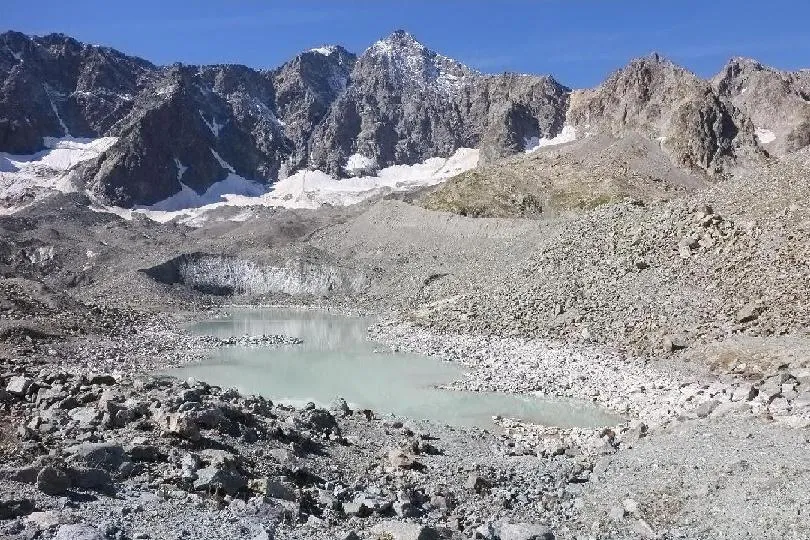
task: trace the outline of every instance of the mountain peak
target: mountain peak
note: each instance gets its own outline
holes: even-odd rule
[[[378,54],[391,55],[396,51],[400,51],[404,50],[421,52],[427,50],[425,46],[421,43],[412,35],[404,30],[398,29],[385,38],[374,43],[367,51]]]
[[[388,37],[383,40],[384,41],[395,44],[408,45],[422,45],[413,35],[406,31],[402,29],[398,29],[391,33]]]

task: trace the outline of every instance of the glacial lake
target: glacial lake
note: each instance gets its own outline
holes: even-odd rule
[[[590,403],[497,393],[469,392],[441,389],[436,387],[466,377],[462,366],[425,356],[391,351],[388,347],[367,340],[367,328],[374,320],[315,310],[233,308],[228,316],[195,324],[190,328],[193,333],[223,337],[248,335],[279,334],[297,337],[304,341],[303,345],[239,347],[218,348],[204,361],[169,370],[165,374],[184,379],[190,377],[223,387],[233,387],[245,393],[258,394],[277,402],[300,406],[309,401],[325,407],[337,397],[343,397],[353,409],[370,409],[379,414],[389,414],[459,426],[493,427],[492,415],[521,419],[539,424],[566,427],[596,427],[615,424],[621,418]]]

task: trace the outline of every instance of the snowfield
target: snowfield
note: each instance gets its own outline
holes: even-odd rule
[[[251,218],[250,207],[276,207],[306,209],[314,209],[323,205],[344,206],[355,204],[382,193],[407,191],[420,187],[438,184],[450,177],[475,167],[478,163],[479,153],[478,149],[461,148],[448,158],[431,158],[422,163],[411,165],[396,165],[382,169],[376,176],[362,176],[345,179],[337,179],[318,170],[299,171],[267,188],[263,185],[232,173],[226,179],[211,186],[205,193],[201,194],[184,185],[182,191],[149,207],[132,209],[103,206],[93,206],[94,210],[114,213],[126,219],[131,219],[134,212],[160,222],[175,220],[190,226],[200,226],[208,220],[207,213],[214,209],[226,207],[244,207],[245,211],[228,218],[233,221],[243,221]]]
[[[774,132],[770,130],[762,128],[755,128],[755,135],[758,140],[759,144],[768,144],[776,140],[776,136]]]
[[[237,222],[251,218],[250,207],[273,207],[314,209],[323,205],[348,206],[384,193],[406,191],[420,187],[434,185],[477,166],[480,151],[463,147],[448,158],[435,157],[414,165],[395,165],[380,170],[377,174],[338,179],[318,170],[302,170],[269,186],[241,176],[212,148],[211,153],[223,168],[230,172],[227,177],[200,193],[181,181],[188,168],[175,158],[174,162],[181,187],[179,192],[152,205],[132,209],[95,205],[94,210],[114,213],[126,219],[132,219],[133,213],[141,214],[156,221],[165,222],[175,219],[190,225],[200,225],[208,219],[207,212],[220,207],[243,207],[247,210],[228,218]],[[7,208],[0,208],[0,213],[12,213],[25,206],[13,203],[29,193],[35,195],[54,190],[66,193],[79,191],[83,188],[74,177],[74,169],[80,163],[97,158],[118,140],[113,137],[93,139],[66,137],[45,137],[44,142],[46,149],[31,155],[16,155],[0,152],[0,198],[10,203]],[[360,169],[372,165],[371,160],[357,154],[348,159],[347,166],[354,166],[360,175]]]
[[[73,169],[82,162],[97,158],[101,153],[108,149],[118,140],[114,136],[95,139],[67,137],[44,137],[45,149],[30,155],[17,155],[0,152],[0,199],[16,199],[32,189],[46,190],[56,190],[62,192],[74,192],[80,189],[73,178]]]
[[[575,127],[568,125],[564,125],[560,133],[550,138],[544,137],[540,138],[536,137],[528,138],[524,140],[524,150],[528,153],[533,152],[543,147],[553,146],[575,141],[577,137]]]

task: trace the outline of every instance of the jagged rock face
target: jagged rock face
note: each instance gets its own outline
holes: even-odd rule
[[[279,116],[285,127],[285,133],[292,143],[295,150],[286,164],[287,172],[306,166],[309,155],[310,139],[316,127],[323,119],[336,99],[346,88],[350,72],[356,60],[355,56],[341,47],[334,46],[316,49],[303,53],[284,65],[275,72],[273,77],[276,90],[276,105]]]
[[[411,164],[436,156],[448,156],[461,147],[477,147],[483,143],[489,149],[484,154],[495,157],[516,152],[525,138],[555,134],[561,127],[568,90],[549,78],[525,76],[484,76],[457,62],[429,50],[405,32],[399,31],[369,48],[356,62],[345,93],[335,102],[324,122],[315,132],[310,166],[339,176],[372,172],[377,168],[404,163]],[[349,161],[355,155],[362,157]]]
[[[676,165],[711,172],[719,171],[730,159],[759,152],[760,145],[777,154],[810,145],[810,73],[781,73],[748,61],[733,61],[711,84],[655,55],[634,61],[595,90],[572,92],[551,78],[525,75],[484,75],[427,48],[401,30],[374,44],[358,58],[340,47],[324,47],[303,53],[269,73],[240,66],[157,66],[106,48],[85,45],[60,34],[32,38],[12,31],[0,35],[0,151],[22,154],[44,149],[43,137],[117,137],[118,141],[96,160],[84,162],[77,176],[105,202],[126,206],[154,204],[188,187],[201,194],[217,182],[235,175],[266,184],[302,168],[318,169],[339,177],[372,173],[385,166],[418,163],[432,157],[447,157],[461,147],[479,148],[481,164],[524,152],[530,141],[557,136],[568,122],[581,137],[595,132],[615,137],[640,136],[656,140]],[[766,142],[762,129],[773,131],[774,141]]]
[[[783,72],[764,65],[754,60],[743,58],[733,58],[712,81],[713,86],[720,95],[728,99],[738,108],[751,118],[756,130],[760,144],[771,154],[782,155],[810,145],[810,71]]]
[[[472,102],[478,104],[482,111],[476,120],[484,122],[485,128],[481,136],[480,146],[482,163],[489,163],[503,157],[523,152],[531,139],[556,136],[562,130],[569,98],[569,90],[549,77],[537,77],[509,74],[498,76],[489,76],[484,79],[484,83],[476,86]]]
[[[183,67],[174,65],[157,76],[152,86],[139,97],[132,111],[114,130],[121,138],[85,175],[91,188],[106,200],[119,205],[151,204],[177,193],[183,183],[200,194],[213,184],[235,174],[246,178],[269,181],[275,178],[282,162],[293,150],[274,111],[274,95],[269,76],[240,66]]]
[[[0,149],[14,153],[30,153],[42,149],[44,136],[58,136],[97,137],[110,132],[113,125],[131,110],[135,96],[146,86],[155,68],[146,61],[126,56],[112,49],[82,44],[70,38],[57,34],[33,38],[17,32],[8,32],[0,36],[0,76],[3,80],[0,90]]]
[[[567,120],[583,132],[606,132],[617,137],[628,131],[645,134],[660,141],[662,147],[677,164],[714,172],[724,159],[734,155],[738,148],[745,147],[752,150],[756,148],[751,124],[716,94],[710,84],[687,71],[655,55],[634,61],[608,78],[606,82],[595,90],[579,92],[572,97]]]

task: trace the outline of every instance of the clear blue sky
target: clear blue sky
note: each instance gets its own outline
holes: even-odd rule
[[[751,56],[782,69],[810,68],[810,0],[491,0],[325,1],[244,0],[134,1],[104,0],[0,0],[0,28],[35,34],[63,32],[83,41],[110,46],[159,64],[180,61],[186,63],[239,63],[258,68],[273,68],[303,50],[324,44],[338,43],[358,54],[374,41],[400,27],[409,31],[427,46],[485,72],[510,71],[551,74],[564,84],[575,87],[592,86],[633,57],[657,51],[703,76],[714,74],[731,55]]]

